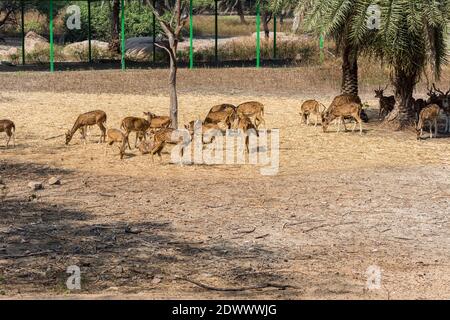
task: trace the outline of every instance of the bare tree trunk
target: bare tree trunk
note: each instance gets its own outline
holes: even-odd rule
[[[344,43],[342,55],[343,62],[342,67],[342,78],[341,93],[345,94],[349,94],[358,95],[358,50],[350,46],[348,43]]]
[[[263,27],[266,40],[270,39],[269,38],[270,32],[268,24],[270,21],[272,17],[272,13],[271,13],[266,10],[264,10],[263,13]]]
[[[112,14],[111,19],[111,40],[109,44],[109,49],[114,52],[120,52],[119,26],[120,22],[119,20],[120,6],[120,0],[113,0]]]
[[[394,93],[396,102],[394,108],[391,112],[386,118],[386,121],[389,122],[394,123],[398,130],[414,125],[415,121],[413,106],[413,93],[415,86],[417,82],[417,74],[409,74],[398,68],[392,78],[392,83],[394,87]]]
[[[236,4],[236,8],[238,15],[239,15],[241,24],[246,24],[245,17],[241,0],[237,0]]]
[[[177,65],[176,60],[171,57],[170,60],[169,88],[170,94],[170,116],[172,124],[173,129],[178,129],[178,103],[176,85]]]

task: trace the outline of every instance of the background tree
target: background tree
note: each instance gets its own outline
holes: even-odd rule
[[[170,99],[170,115],[173,128],[178,128],[178,103],[176,86],[177,66],[177,50],[181,32],[188,18],[186,11],[189,3],[185,0],[166,0],[165,2],[160,2],[154,7],[151,1],[147,1],[147,3],[152,9],[156,18],[159,22],[165,36],[165,41],[156,44],[157,46],[162,48],[168,53],[170,60],[169,85]]]
[[[341,52],[342,60],[342,77],[341,92],[351,94],[358,95],[358,56],[360,51],[360,47],[351,42],[349,33],[351,29],[350,27],[353,23],[357,23],[355,20],[355,14],[354,7],[362,4],[365,5],[369,1],[361,0],[330,0],[326,1],[320,0],[273,0],[272,6],[278,10],[291,6],[294,4],[297,18],[305,16],[304,25],[307,31],[311,31],[320,36],[329,37],[335,40],[337,50]]]
[[[402,128],[414,123],[413,100],[413,92],[422,75],[427,71],[427,66],[431,66],[435,77],[439,78],[442,64],[446,62],[448,57],[446,40],[446,33],[447,27],[450,22],[450,0],[437,1],[421,0],[408,1],[402,0],[383,0],[378,2],[381,10],[380,25],[379,30],[368,30],[367,24],[362,22],[367,20],[366,8],[370,1],[362,3],[354,8],[355,22],[351,25],[349,34],[353,45],[357,47],[370,41],[368,48],[390,67],[391,72],[390,79],[393,86],[396,101],[395,108],[385,120],[389,121],[395,121],[397,127]]]

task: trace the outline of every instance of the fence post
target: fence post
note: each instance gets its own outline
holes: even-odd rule
[[[323,63],[324,59],[324,38],[322,34],[321,33],[319,42],[320,54],[320,63]]]
[[[124,0],[121,0],[121,69],[124,70],[125,70],[126,67],[125,62],[125,11],[124,13],[125,8],[124,4]]]
[[[92,47],[91,43],[92,37],[91,32],[92,34],[91,23],[91,0],[88,0],[88,55],[89,63],[92,63]]]
[[[256,11],[256,17],[256,68],[260,68],[260,4],[258,0],[257,4]]]
[[[49,22],[50,42],[50,72],[54,72],[54,44],[53,25],[53,0],[50,0],[49,5]]]
[[[25,54],[26,56],[25,49],[25,27],[24,22],[25,16],[24,12],[25,8],[24,0],[21,0],[21,30],[22,44],[21,42],[22,50],[22,64],[25,65]]]
[[[219,63],[218,62],[218,0],[215,0],[215,64]]]
[[[189,31],[190,37],[189,56],[189,68],[192,69],[193,69],[193,7],[193,0],[190,0],[189,5]]]
[[[156,32],[156,18],[153,10],[152,12],[152,26],[153,32],[152,30],[153,35],[152,44],[153,44],[152,48],[153,52],[153,63],[157,62],[156,61],[156,48],[155,44]],[[156,0],[153,0],[153,8],[155,8],[155,4]]]
[[[277,32],[276,25],[277,27],[276,20],[276,16],[274,13],[273,20],[274,25],[273,40],[273,59],[276,59],[277,50],[276,43],[276,30]]]

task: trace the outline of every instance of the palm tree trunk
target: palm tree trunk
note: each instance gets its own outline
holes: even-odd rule
[[[394,93],[396,102],[393,111],[385,118],[389,122],[393,122],[396,126],[398,130],[402,129],[409,126],[414,125],[415,120],[413,106],[413,91],[417,82],[417,74],[409,74],[398,68],[393,76],[392,83],[394,87]]]
[[[347,43],[345,43],[343,48],[342,55],[343,62],[342,67],[342,80],[341,93],[345,94],[349,94],[358,95],[358,50]]]

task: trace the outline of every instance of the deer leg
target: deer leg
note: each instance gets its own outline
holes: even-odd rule
[[[438,126],[437,117],[434,121],[435,131],[435,138],[439,137],[438,136]]]
[[[345,118],[343,117],[342,116],[341,120],[343,124],[345,132],[347,132],[347,128],[345,122]]]
[[[338,125],[337,132],[338,134],[340,131],[341,118],[336,119],[338,120],[337,127]]]
[[[9,146],[9,143],[11,138],[9,134],[8,133],[7,131],[6,140],[6,148],[10,147]]]
[[[316,113],[315,122],[315,127],[317,127],[318,123],[319,114]]]
[[[99,122],[98,125],[101,131],[101,135],[100,138],[99,143],[105,142],[106,140],[106,129],[102,122]]]

